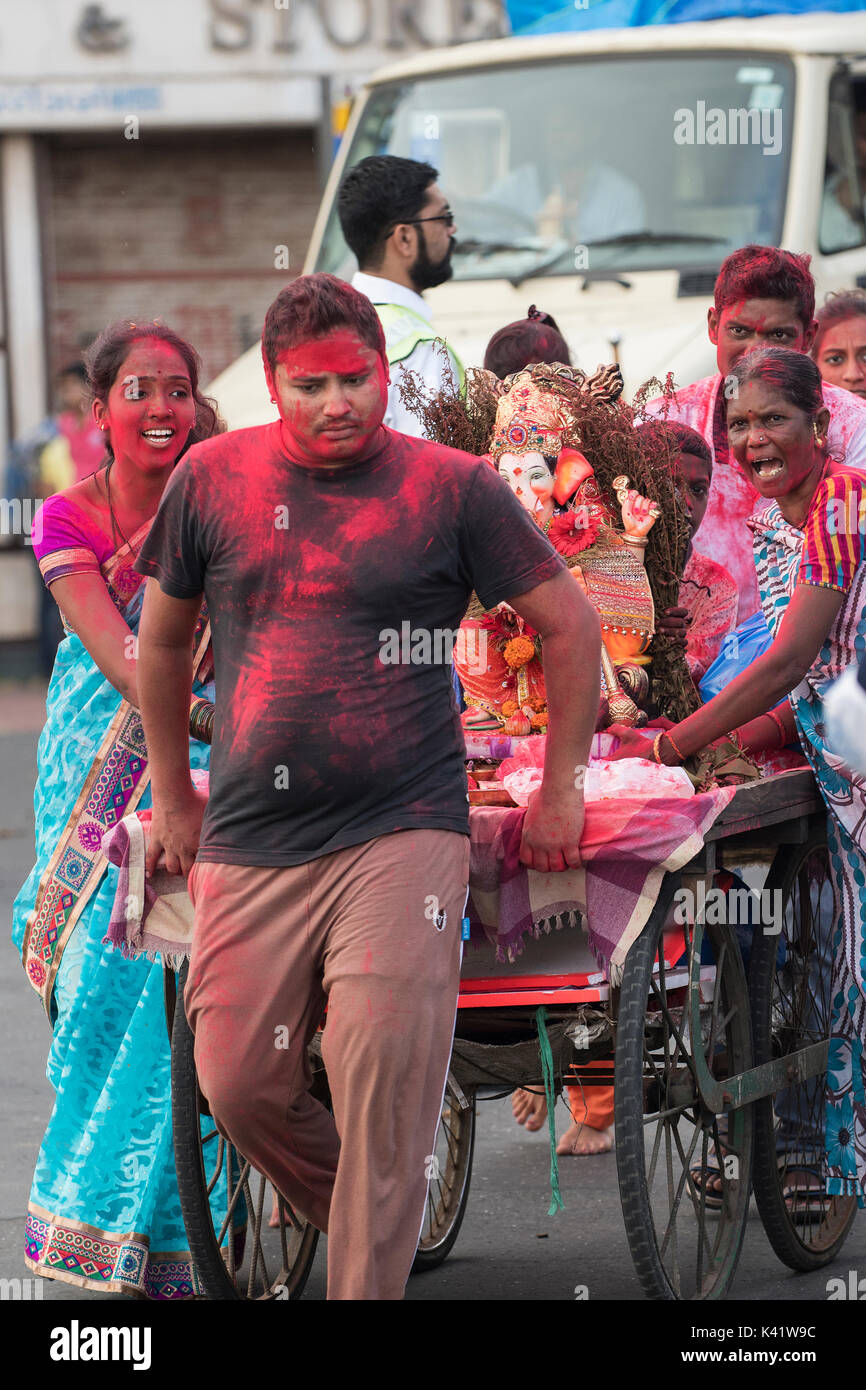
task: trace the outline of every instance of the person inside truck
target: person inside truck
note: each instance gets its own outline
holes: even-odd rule
[[[826,175],[822,201],[820,238],[822,250],[830,252],[863,245],[864,239],[864,216],[866,212],[866,84],[858,81],[853,88],[854,104],[852,123],[853,149],[844,142],[834,149],[834,134],[838,137],[840,133],[831,131]]]
[[[842,291],[829,294],[816,314],[817,328],[811,351],[824,382],[845,389],[866,400],[866,294],[862,291]]]
[[[445,386],[448,363],[438,347],[430,309],[423,298],[423,292],[444,282],[454,274],[451,259],[455,244],[456,223],[446,198],[437,184],[438,171],[429,164],[390,155],[366,157],[347,172],[337,194],[337,208],[343,235],[359,266],[351,285],[373,302],[384,329],[390,377],[385,425],[402,433],[424,437],[423,425],[400,398],[400,378],[404,370],[416,373],[433,394]],[[454,349],[446,344],[451,370],[462,390],[464,369]]]
[[[519,165],[494,182],[484,193],[484,200],[533,217],[539,235],[553,242],[559,239],[587,246],[612,238],[645,232],[649,222],[644,194],[632,177],[599,156],[608,135],[603,116],[589,108],[576,115],[570,104],[552,105],[545,133],[544,149],[534,152],[532,161]]]
[[[761,506],[760,494],[734,464],[728,446],[724,411],[739,389],[733,369],[746,355],[763,346],[782,346],[807,354],[810,350],[816,333],[814,280],[809,270],[810,257],[767,246],[750,245],[735,251],[723,262],[715,285],[713,305],[708,309],[708,334],[717,351],[717,373],[677,390],[673,398],[660,396],[646,405],[650,414],[689,425],[701,434],[711,449],[715,466],[702,541],[707,555],[724,565],[734,577],[739,593],[738,622],[742,622],[758,611],[758,595],[747,518]],[[834,460],[856,470],[866,470],[866,401],[824,381],[824,401],[829,413],[827,449]]]

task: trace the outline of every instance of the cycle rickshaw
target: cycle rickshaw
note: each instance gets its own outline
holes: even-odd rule
[[[797,768],[739,787],[689,864],[662,879],[649,919],[627,955],[619,987],[611,988],[591,961],[579,962],[573,927],[530,942],[518,965],[494,967],[478,953],[465,957],[451,1065],[431,1167],[427,1206],[414,1272],[441,1264],[457,1239],[469,1195],[478,1092],[543,1084],[537,1025],[541,1006],[556,1079],[589,1085],[615,1081],[616,1164],[626,1234],[640,1285],[651,1299],[722,1299],[730,1290],[742,1246],[752,1189],[772,1250],[790,1268],[807,1272],[836,1257],[855,1218],[856,1197],[829,1197],[798,1182],[820,1165],[830,1009],[829,959],[833,919],[825,811],[810,771]],[[281,1199],[275,1228],[267,1224],[273,1204],[265,1182],[215,1129],[197,1085],[180,984],[172,1040],[172,1090],[176,1159],[183,1215],[203,1292],[211,1299],[299,1298],[315,1253],[317,1233]],[[769,864],[764,891],[779,908],[774,920],[750,931],[748,977],[731,913],[710,911],[678,925],[674,895],[748,861]],[[328,1098],[321,1058],[314,1067],[314,1088]],[[715,1165],[721,1191],[711,1193],[705,1174]]]

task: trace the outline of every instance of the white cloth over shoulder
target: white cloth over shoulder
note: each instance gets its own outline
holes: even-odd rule
[[[853,664],[829,687],[824,696],[824,709],[828,745],[854,773],[866,778],[866,690],[859,684],[857,667]]]

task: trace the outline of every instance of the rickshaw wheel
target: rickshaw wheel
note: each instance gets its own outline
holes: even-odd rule
[[[449,1071],[440,1118],[432,1153],[428,1158],[429,1185],[421,1234],[411,1273],[418,1273],[436,1268],[444,1261],[455,1243],[464,1217],[468,1199],[474,1146],[476,1114],[476,1099],[474,1090],[462,1094]],[[461,1103],[461,1094],[467,1103],[465,1109]]]
[[[183,1218],[195,1269],[206,1296],[212,1300],[287,1300],[300,1298],[312,1267],[319,1233],[282,1198],[278,1201],[278,1227],[269,1228],[274,1189],[216,1129],[206,1102],[199,1089],[194,1063],[193,1036],[186,1018],[183,999],[188,965],[184,965],[179,975],[171,1048],[173,1134],[177,1179]],[[323,1069],[315,1075],[320,1089],[326,1089]]]
[[[650,921],[626,957],[616,1026],[615,1101],[616,1161],[625,1228],[636,1272],[646,1296],[658,1300],[721,1300],[730,1288],[740,1254],[748,1216],[754,1123],[751,1106],[714,1116],[700,1101],[693,1054],[700,1045],[711,1075],[719,1079],[748,1069],[751,1064],[749,999],[739,946],[728,925],[704,926],[715,971],[712,999],[701,1007],[701,1039],[692,1039],[684,988],[668,983],[675,973],[659,952],[665,921],[678,881],[671,874],[664,881]],[[715,1155],[721,1189],[714,1206],[706,1177]]]
[[[749,975],[756,1065],[766,1062],[828,1037],[831,1012],[830,970],[835,919],[834,896],[825,834],[804,844],[779,850],[765,885],[770,892],[779,892],[782,917],[781,933],[755,933]],[[753,1182],[757,1206],[767,1237],[780,1260],[794,1270],[811,1271],[833,1261],[845,1240],[857,1210],[856,1197],[784,1196],[788,1175],[816,1171],[823,1184],[825,1077],[822,1073],[755,1102],[756,1146]],[[787,1188],[797,1187],[797,1178]]]

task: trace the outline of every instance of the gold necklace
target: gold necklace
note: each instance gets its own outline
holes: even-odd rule
[[[138,558],[138,552],[126,536],[115,517],[112,504],[110,486],[110,470],[114,460],[110,459],[105,471],[105,480],[107,497],[112,528],[112,541],[116,552],[118,548],[116,531],[119,531],[122,539],[133,555]]]

